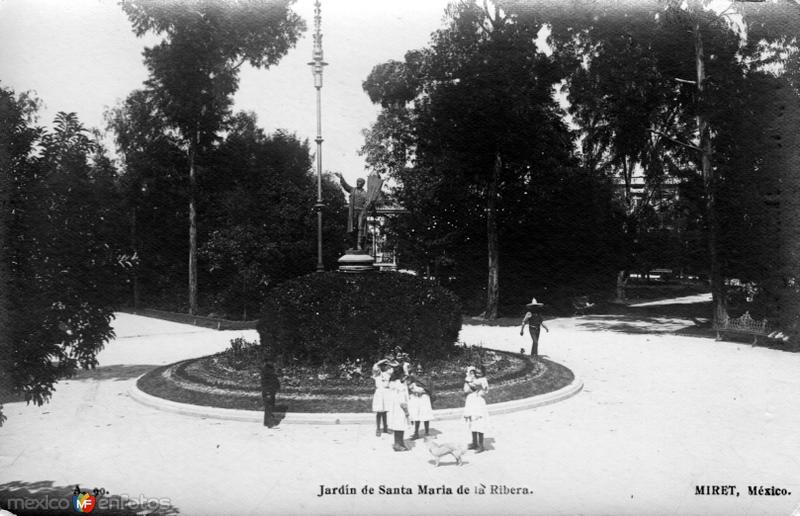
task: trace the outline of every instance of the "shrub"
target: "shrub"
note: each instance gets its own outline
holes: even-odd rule
[[[224,358],[230,368],[240,370],[253,364],[260,364],[262,350],[257,342],[252,342],[240,337],[231,339],[229,348],[224,353]]]
[[[264,306],[258,328],[262,343],[271,347],[270,352],[311,364],[339,363],[359,359],[370,361],[398,346],[417,359],[433,359],[444,356],[452,351],[461,327],[460,307],[457,297],[446,289],[414,276],[391,272],[355,274],[329,272],[315,273],[283,283],[273,290]]]

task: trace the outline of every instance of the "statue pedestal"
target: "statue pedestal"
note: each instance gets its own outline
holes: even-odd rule
[[[339,266],[339,271],[344,272],[359,273],[377,270],[374,264],[374,259],[366,250],[360,250],[350,249],[338,260]]]

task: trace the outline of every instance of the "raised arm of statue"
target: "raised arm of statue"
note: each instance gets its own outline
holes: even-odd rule
[[[339,178],[341,187],[347,192],[350,193],[352,192],[353,188],[352,186],[348,184],[340,172],[336,172],[335,175]]]

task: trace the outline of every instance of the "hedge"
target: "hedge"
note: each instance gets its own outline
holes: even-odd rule
[[[461,328],[461,312],[458,298],[451,292],[435,284],[411,275],[393,272],[359,273],[326,272],[315,273],[282,283],[273,290],[262,309],[262,316],[257,327],[263,345],[268,346],[270,353],[312,365],[358,359],[373,360],[399,346],[415,359],[433,359],[446,356],[453,351]]]

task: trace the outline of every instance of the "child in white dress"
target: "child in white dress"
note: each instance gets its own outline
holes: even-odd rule
[[[472,435],[472,443],[466,448],[475,450],[479,453],[484,451],[484,434],[488,428],[488,408],[485,400],[485,396],[488,391],[488,381],[485,377],[485,370],[483,366],[476,368],[471,366],[467,368],[467,372],[463,389],[466,395],[464,411],[464,419]]]
[[[407,380],[409,392],[409,418],[414,424],[414,433],[411,439],[419,439],[419,432],[420,422],[424,423],[425,436],[429,436],[430,422],[433,418],[433,413],[431,400],[432,392],[432,383],[429,378],[425,378],[422,365],[417,365],[414,376],[409,376]]]
[[[392,375],[389,383],[390,399],[388,410],[388,425],[394,434],[394,443],[393,447],[394,451],[407,451],[404,441],[404,433],[408,425],[408,419],[409,415],[408,406],[409,397],[403,369],[398,363],[393,369]]]
[[[389,410],[390,400],[389,380],[392,373],[392,369],[388,364],[388,359],[382,359],[375,363],[372,368],[372,374],[375,385],[375,391],[372,402],[372,409],[376,416],[376,436],[381,437],[381,422],[382,424],[384,433],[389,433],[387,422],[387,411]]]

